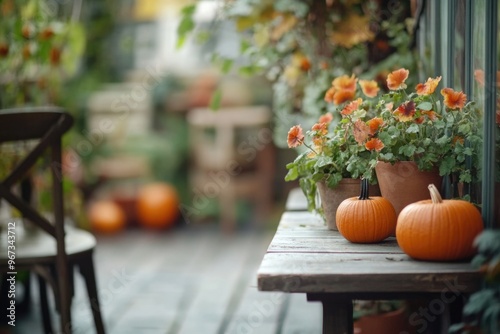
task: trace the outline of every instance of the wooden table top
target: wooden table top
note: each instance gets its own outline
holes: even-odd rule
[[[480,288],[480,273],[471,267],[469,261],[459,262],[429,262],[413,260],[402,252],[393,236],[381,243],[373,244],[355,244],[348,241],[335,231],[328,230],[322,219],[317,215],[304,211],[284,212],[277,230],[258,271],[258,288],[262,291],[277,291],[311,293],[360,293],[364,292],[377,293],[417,293],[422,292],[431,293],[451,291],[456,292],[473,292]]]

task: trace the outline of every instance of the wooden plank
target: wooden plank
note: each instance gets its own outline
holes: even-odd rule
[[[294,230],[296,229],[301,231],[321,229],[322,230],[326,229],[326,225],[324,221],[320,215],[313,213],[305,211],[298,211],[296,212],[284,212],[282,216],[278,227],[278,231],[290,230]]]
[[[416,261],[403,254],[377,254],[303,253],[267,253],[264,258],[258,273],[258,286],[260,290],[267,291],[304,292],[308,293],[321,292],[357,292],[361,291],[384,292],[395,292],[416,291],[439,292],[450,288],[454,283],[458,291],[472,292],[480,287],[480,274],[467,263],[444,263]]]
[[[402,254],[403,252],[399,247],[395,238],[391,237],[382,242],[374,244],[355,244],[348,241],[337,231],[329,230],[321,218],[317,215],[306,212],[285,212],[283,215],[275,235],[268,249],[268,252],[309,253],[370,253],[393,254]]]
[[[279,323],[279,314],[284,302],[286,298],[283,292],[267,292],[257,291],[256,287],[249,287],[244,290],[243,299],[239,306],[235,309],[230,322],[225,333],[229,334],[236,333],[252,333],[275,334]]]
[[[244,266],[239,284],[233,289],[233,293],[232,302],[227,305],[226,316],[226,325],[218,331],[221,333],[253,333],[272,334],[276,333],[279,322],[279,313],[282,307],[284,298],[284,293],[277,292],[273,293],[257,291],[256,272],[267,247],[273,235],[268,234],[265,238],[256,238],[252,243],[252,250],[244,261]]]
[[[311,237],[307,236],[300,236],[296,237],[284,236],[277,234],[268,248],[268,252],[307,253],[362,253],[385,254],[403,254],[397,243],[395,238],[391,237],[382,242],[374,244],[355,244],[348,241],[337,232],[331,231],[325,231],[327,235]]]
[[[248,257],[248,254],[253,248],[254,241],[252,237],[241,235],[237,235],[232,237],[222,236],[216,236],[214,242],[220,246],[218,252],[212,255],[203,269],[204,270],[196,270],[197,282],[192,300],[185,313],[182,317],[182,321],[178,331],[170,331],[173,333],[185,334],[202,332],[207,334],[214,333],[218,333],[223,323],[229,303],[245,264],[244,259]],[[191,321],[188,319],[196,319],[196,321]]]

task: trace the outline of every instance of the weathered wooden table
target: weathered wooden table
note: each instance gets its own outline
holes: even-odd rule
[[[421,298],[425,297],[429,302],[427,312],[442,313],[444,308],[464,294],[466,295],[479,289],[480,285],[480,274],[466,262],[445,263],[414,261],[401,251],[394,236],[379,244],[353,244],[344,239],[338,232],[328,230],[320,217],[304,211],[288,211],[283,214],[275,235],[265,255],[258,271],[258,288],[262,291],[280,291],[294,293],[306,293],[309,301],[320,301],[323,305],[323,333],[353,333],[352,301],[356,299],[376,300]]]

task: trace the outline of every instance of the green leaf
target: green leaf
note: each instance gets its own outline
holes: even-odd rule
[[[428,111],[432,109],[432,104],[429,102],[424,102],[420,103],[417,107],[417,109]]]
[[[353,121],[355,121],[359,119],[361,119],[366,116],[366,110],[362,109],[358,109],[356,110],[355,110],[352,117],[353,117]]]
[[[417,154],[424,153],[425,151],[426,150],[422,147],[418,147],[415,152]]]
[[[339,173],[333,173],[332,175],[331,173],[326,181],[327,186],[330,188],[334,188],[339,184],[342,179],[342,175]]]
[[[64,67],[66,74],[71,75],[75,73],[78,69],[79,64],[79,60],[84,52],[86,43],[85,32],[84,28],[80,23],[75,22],[70,24],[66,27],[67,33],[67,38],[68,42],[62,57],[62,66]]]
[[[419,128],[417,124],[414,123],[412,124],[406,129],[406,133],[417,133],[419,132]]]
[[[458,130],[460,133],[469,134],[471,131],[471,124],[469,123],[465,123],[467,124],[463,124],[459,125]]]
[[[433,144],[433,141],[429,138],[425,138],[423,141],[423,145],[425,146],[429,146],[429,145]]]
[[[224,74],[227,74],[231,69],[234,62],[232,59],[225,59],[222,61],[221,70]]]
[[[482,254],[478,254],[472,259],[471,264],[474,268],[478,268],[482,265],[488,261],[488,257]]]
[[[287,181],[292,181],[297,179],[299,175],[296,167],[292,167],[294,168],[289,169],[288,173],[285,176],[284,180]],[[287,167],[288,169],[288,164]]]
[[[184,7],[181,12],[182,14],[182,18],[177,28],[177,37],[178,37],[176,45],[177,48],[181,48],[184,44],[188,35],[194,30],[195,24],[193,18],[194,13],[196,9],[196,5],[195,4]]]
[[[251,76],[260,71],[261,69],[261,68],[257,66],[250,65],[248,66],[243,66],[239,68],[239,73],[244,76]]]
[[[471,295],[469,300],[467,304],[463,307],[463,314],[467,316],[472,315],[478,314],[480,313],[494,303],[495,297],[495,290],[485,289],[487,290],[482,290],[475,293]]]
[[[393,159],[394,158],[394,154],[389,152],[390,153],[381,153],[380,155],[380,159],[384,161],[389,161]]]
[[[459,324],[454,324],[449,327],[448,332],[450,334],[463,334],[464,332],[465,327],[466,329],[466,324],[462,323],[457,323]]]
[[[221,101],[222,96],[222,92],[220,88],[218,88],[214,93],[211,98],[211,100],[209,106],[211,110],[215,111],[219,109]]]
[[[195,13],[196,9],[196,5],[194,4],[186,6],[183,9],[182,7],[181,13],[182,15],[186,15],[191,16]]]
[[[252,44],[247,41],[248,40],[242,39],[240,43],[240,53],[244,54],[246,51],[250,49],[251,45]]]
[[[455,161],[454,157],[452,157],[448,156],[441,160],[439,167],[440,175],[446,175],[451,173],[452,172],[455,165]]]
[[[500,325],[500,304],[497,299],[496,303],[493,302],[491,306],[487,308],[484,312],[482,319],[483,326],[486,328],[490,327],[490,333],[499,333],[500,329],[499,327]]]
[[[315,165],[315,167],[321,168],[330,165],[332,163],[332,159],[330,157],[320,156],[317,161]]]
[[[399,154],[402,154],[408,157],[413,157],[413,156],[415,152],[416,148],[414,145],[409,144],[407,145],[401,146],[399,149]]]
[[[500,253],[500,243],[497,242],[500,240],[500,230],[484,230],[476,239],[473,244],[478,248],[478,252],[484,254],[496,253]]]
[[[440,145],[444,145],[451,139],[446,135],[441,136],[443,137],[438,138],[435,142],[435,144]]]

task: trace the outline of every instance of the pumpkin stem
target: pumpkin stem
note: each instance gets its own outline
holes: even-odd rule
[[[361,180],[361,192],[359,197],[357,198],[360,200],[368,200],[369,198],[369,184],[368,179],[365,178]]]
[[[434,184],[430,184],[428,187],[430,193],[431,199],[433,204],[438,204],[443,202],[442,198],[438,190]]]

